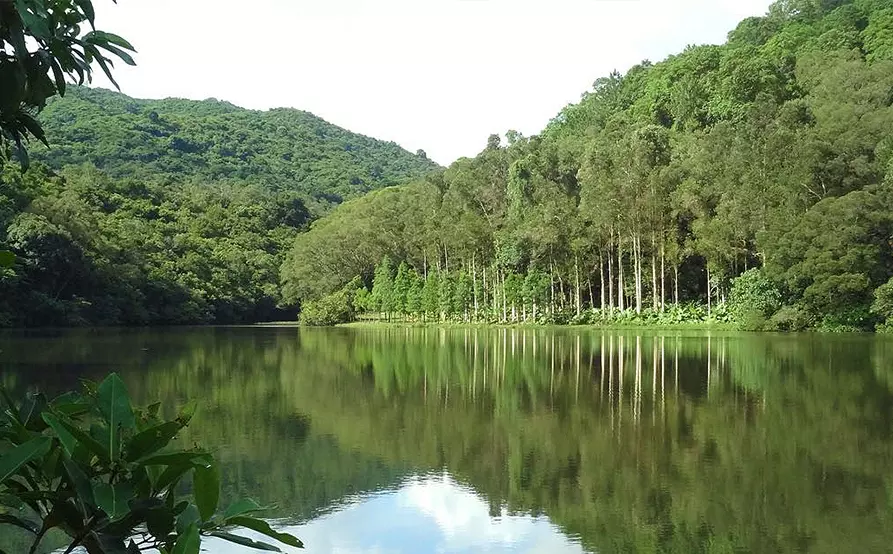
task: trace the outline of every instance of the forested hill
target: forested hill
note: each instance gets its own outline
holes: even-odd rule
[[[288,247],[314,218],[346,199],[422,176],[438,167],[424,156],[411,154],[394,145],[345,131],[307,113],[289,109],[251,112],[223,102],[175,100],[143,101],[103,90],[71,87],[64,99],[56,99],[40,114],[51,148],[32,145],[32,168],[23,174],[18,164],[0,165],[0,250],[10,250],[17,256],[14,268],[0,268],[0,326],[142,325],[252,322],[295,317],[296,304],[282,302],[278,273]]]
[[[409,153],[394,143],[377,140],[342,129],[306,112],[293,109],[249,110],[216,100],[195,101],[178,99],[138,100],[109,90],[71,87],[64,98],[55,97],[40,115],[51,144],[51,149],[35,148],[32,157],[56,169],[89,162],[113,178],[171,177],[177,180],[196,178],[214,182],[226,180],[255,183],[274,190],[298,192],[307,197],[309,206],[322,208],[379,188],[405,182],[439,167],[424,156]]]
[[[422,318],[499,321],[677,320],[687,316],[679,304],[698,302],[714,321],[733,319],[753,329],[868,329],[893,323],[893,5],[889,0],[778,0],[765,16],[743,20],[723,45],[694,46],[657,64],[647,62],[597,80],[580,102],[564,109],[538,137],[524,137],[510,131],[506,145],[494,134],[479,157],[460,160],[439,175],[402,187],[380,191],[344,204],[297,239],[283,271],[289,298],[328,299],[313,307],[337,313],[341,300],[354,298],[355,308]]]

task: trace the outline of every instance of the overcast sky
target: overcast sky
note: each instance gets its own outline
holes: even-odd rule
[[[431,158],[445,165],[462,156],[473,156],[485,146],[487,135],[514,129],[526,135],[537,134],[564,105],[578,100],[595,79],[615,69],[622,71],[646,58],[656,62],[690,44],[721,43],[741,18],[766,13],[770,0],[250,0],[120,0],[116,6],[109,0],[96,0],[97,27],[126,37],[138,48],[137,68],[118,67],[119,82],[127,95],[140,98],[184,97],[193,99],[218,98],[248,108],[294,107],[305,110],[352,131],[396,142],[411,151],[424,148]],[[108,86],[98,77],[94,84]]]

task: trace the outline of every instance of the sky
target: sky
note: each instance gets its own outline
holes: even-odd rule
[[[413,477],[396,490],[359,497],[328,514],[300,525],[283,525],[273,522],[274,528],[294,535],[304,542],[306,548],[302,550],[286,547],[282,550],[291,554],[585,554],[578,540],[567,536],[546,518],[503,512],[497,517],[491,517],[489,504],[472,490],[445,474]],[[225,542],[212,539],[206,543],[209,550],[218,554],[237,554],[245,551]],[[240,529],[239,534],[258,540],[266,540],[260,534]]]
[[[577,101],[596,79],[616,69],[622,72],[645,59],[658,61],[690,44],[721,43],[741,19],[766,13],[770,0],[250,0],[118,0],[95,0],[98,28],[126,37],[138,50],[136,69],[116,64],[116,77],[124,93],[137,98],[217,98],[251,109],[290,107],[306,110],[352,131],[395,142],[412,152],[423,148],[430,158],[444,165],[482,150],[490,134],[516,130],[527,136],[536,134],[566,105]],[[108,81],[97,75],[93,85],[109,87]]]

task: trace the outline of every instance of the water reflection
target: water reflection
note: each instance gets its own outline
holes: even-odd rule
[[[543,553],[566,554],[584,552],[578,542],[568,538],[545,517],[509,514],[505,509],[494,515],[490,513],[490,507],[471,488],[462,485],[445,473],[441,475],[414,476],[408,479],[396,490],[350,499],[334,512],[300,525],[284,525],[285,529],[302,538],[308,546],[303,553],[372,554],[501,553]],[[222,541],[208,542],[209,551],[225,554],[245,552]],[[260,535],[244,533],[259,540],[264,540]]]
[[[74,385],[78,376],[98,377],[110,370],[120,371],[135,395],[145,401],[163,397],[169,410],[186,398],[200,398],[204,408],[184,439],[214,446],[222,463],[225,496],[248,495],[279,504],[276,521],[299,528],[299,536],[320,551],[455,551],[562,552],[561,548],[603,552],[884,552],[893,541],[893,352],[889,338],[860,336],[797,336],[701,333],[612,333],[533,329],[431,329],[389,328],[313,330],[277,329],[210,329],[1,336],[3,382],[20,390],[37,386],[56,390]]]

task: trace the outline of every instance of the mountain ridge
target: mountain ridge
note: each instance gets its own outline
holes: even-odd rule
[[[413,154],[391,141],[384,141],[347,130],[309,112],[293,108],[249,109],[218,99],[193,100],[177,98],[154,100],[139,99],[101,88],[71,87],[64,98],[54,98],[40,115],[50,141],[50,148],[36,147],[31,157],[58,171],[70,165],[92,164],[114,178],[166,177],[248,181],[276,190],[296,191],[306,196],[309,205],[317,212],[326,211],[330,206],[373,190],[402,183],[439,169],[438,165],[423,155]]]

